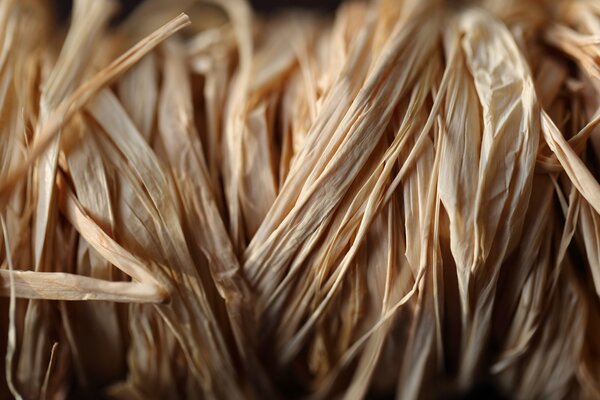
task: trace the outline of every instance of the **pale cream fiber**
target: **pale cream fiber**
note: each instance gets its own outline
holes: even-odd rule
[[[600,398],[600,102],[600,0],[390,0],[344,2],[334,14],[294,9],[259,15],[244,0],[148,0],[117,21],[118,2],[106,0],[75,0],[68,19],[58,19],[51,0],[4,0],[0,1],[0,348],[4,349],[0,397],[22,399],[106,398],[127,399],[359,399],[363,398],[444,399],[476,394],[521,399]]]

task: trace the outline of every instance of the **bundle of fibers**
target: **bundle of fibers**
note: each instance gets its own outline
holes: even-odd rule
[[[42,0],[2,0],[0,6],[0,342],[5,379],[0,380],[0,398],[230,399],[341,398],[445,399],[472,396],[525,399],[600,398],[600,67],[600,0],[379,0],[343,3],[334,14],[296,9],[257,15],[244,0],[148,0],[119,18],[119,2],[107,0],[74,0],[70,14],[59,18],[53,2]]]

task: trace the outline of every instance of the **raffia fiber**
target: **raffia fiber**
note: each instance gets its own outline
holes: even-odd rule
[[[84,398],[93,394],[116,399],[459,398],[485,387],[492,394],[521,399],[600,398],[600,104],[600,0],[386,0],[344,3],[333,16],[297,10],[257,16],[243,0],[185,1],[146,0],[122,21],[113,22],[119,4],[106,0],[75,0],[69,21],[58,22],[49,1],[3,0],[0,4],[0,284],[0,346],[5,349],[0,397],[23,399]]]

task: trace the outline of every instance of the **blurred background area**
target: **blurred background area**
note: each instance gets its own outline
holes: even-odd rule
[[[290,8],[300,8],[312,10],[319,10],[325,12],[333,12],[342,1],[340,0],[249,0],[250,3],[256,12],[267,14]],[[121,5],[119,15],[114,18],[116,22],[123,19],[145,0],[116,0]],[[58,18],[63,20],[69,18],[73,0],[51,0],[56,4],[55,7]],[[163,0],[167,2],[170,0]]]

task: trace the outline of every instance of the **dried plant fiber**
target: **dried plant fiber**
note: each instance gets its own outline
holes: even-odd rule
[[[389,0],[345,2],[333,15],[292,9],[263,16],[242,0],[147,0],[118,20],[119,2],[107,0],[74,0],[70,15],[61,21],[48,0],[1,0],[0,9],[0,297],[1,398],[34,399],[102,398],[125,399],[456,399],[466,397],[533,399],[599,399],[600,391],[600,0]]]

